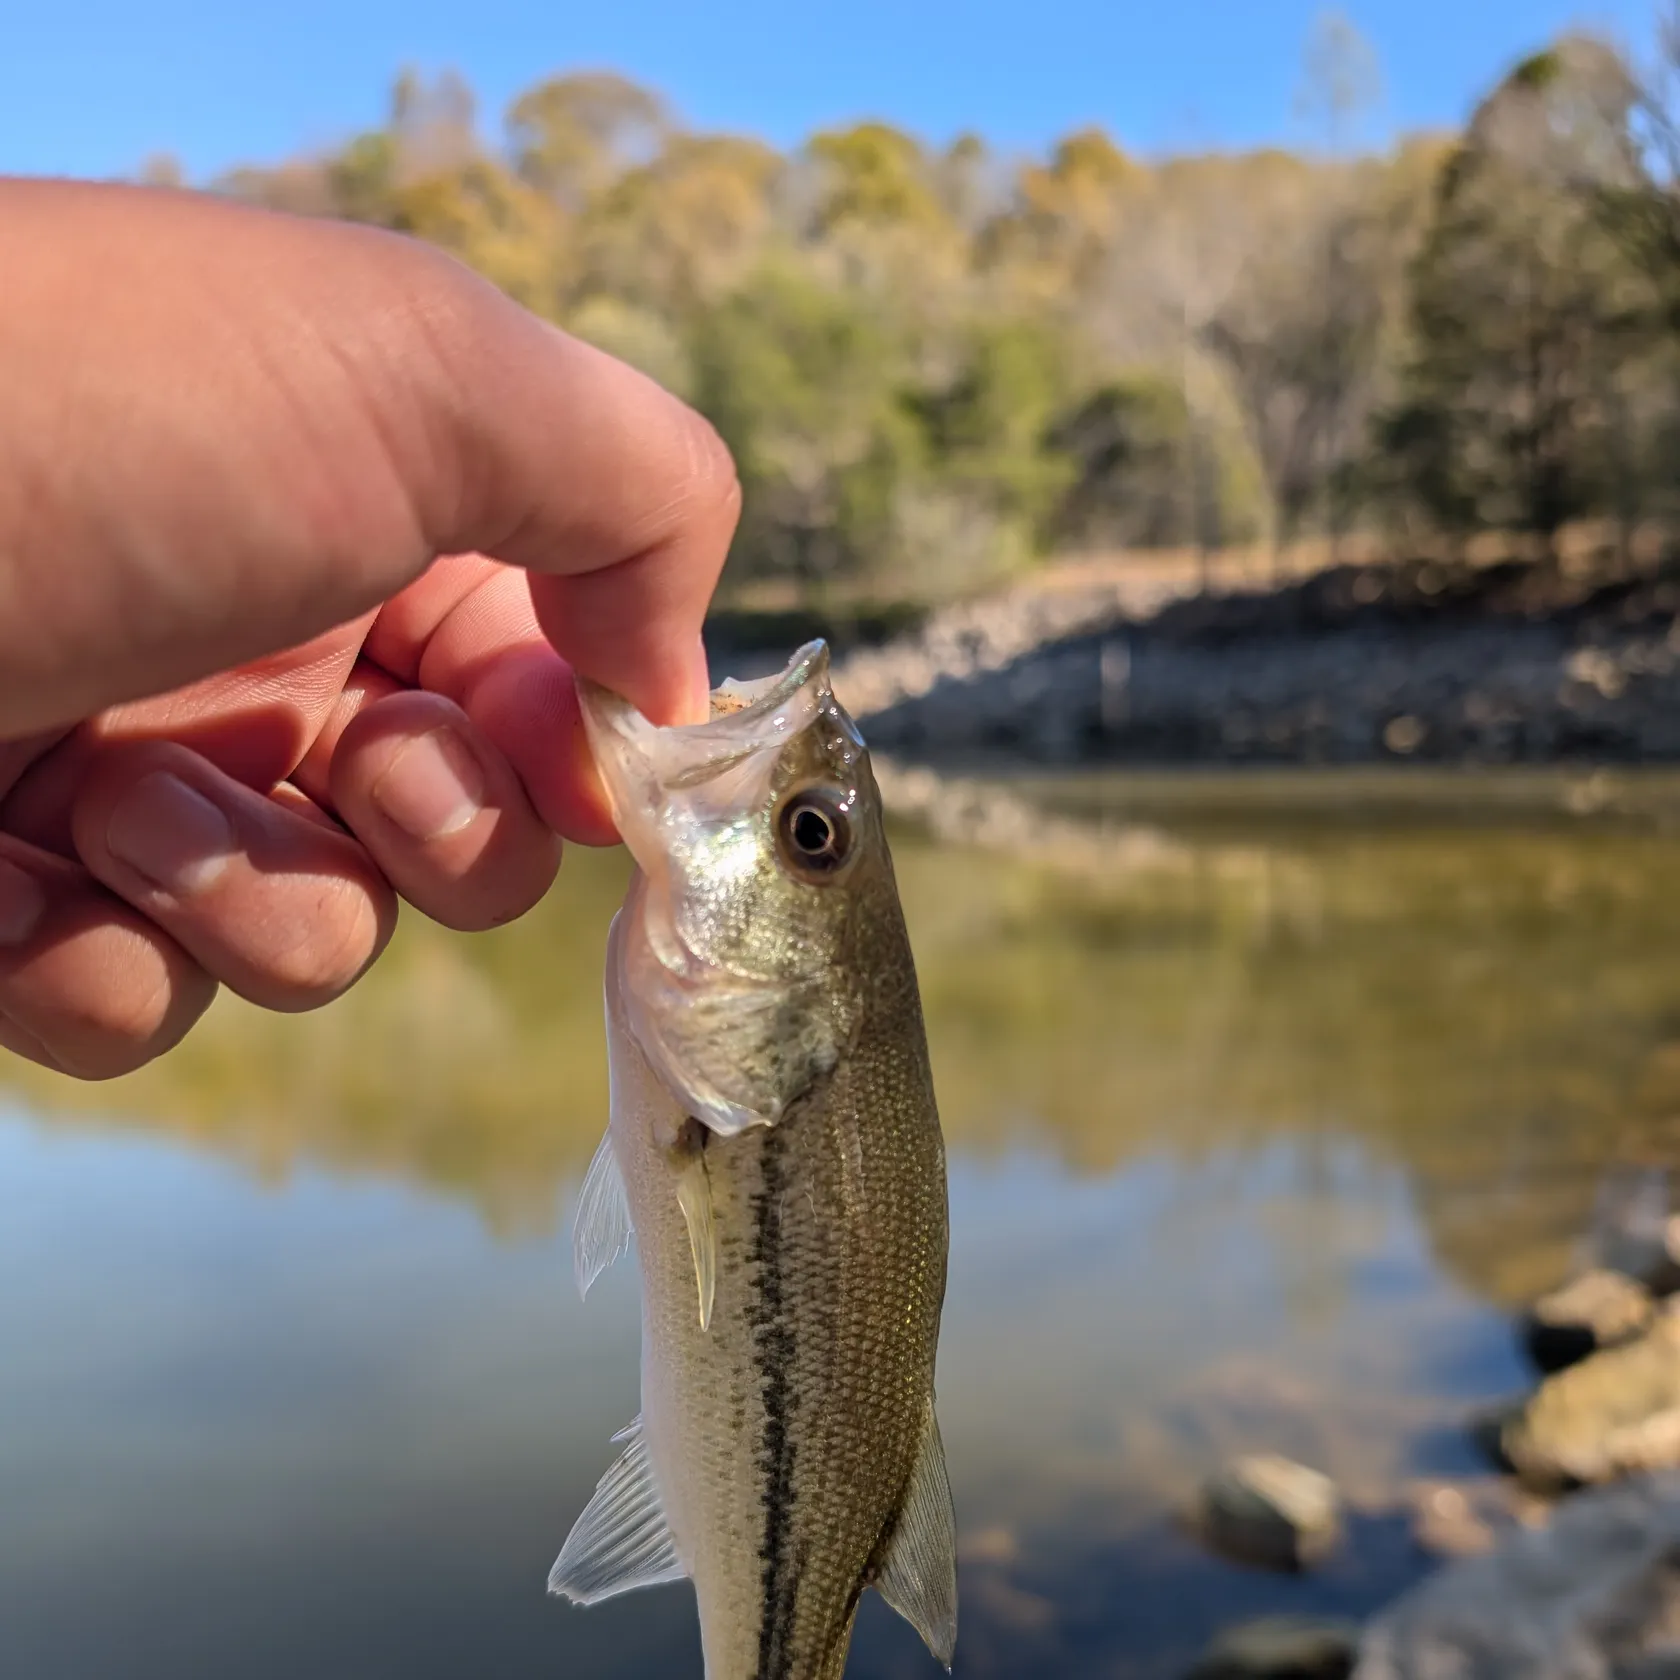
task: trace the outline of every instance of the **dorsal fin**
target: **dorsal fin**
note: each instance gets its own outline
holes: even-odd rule
[[[604,1476],[563,1546],[548,1579],[548,1591],[586,1606],[629,1591],[683,1579],[687,1573],[679,1560],[646,1447],[640,1415],[613,1439],[629,1443]]]
[[[925,1413],[920,1444],[898,1519],[876,1563],[873,1584],[887,1603],[914,1627],[936,1659],[949,1671],[953,1658],[957,1626],[955,1517],[945,1458],[931,1395]]]
[[[594,1280],[624,1252],[633,1233],[626,1191],[613,1151],[610,1132],[603,1137],[583,1181],[574,1224],[573,1240],[574,1270],[580,1295],[585,1297]]]

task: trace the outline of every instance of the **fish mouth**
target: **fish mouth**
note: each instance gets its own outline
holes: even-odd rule
[[[726,680],[711,692],[713,716],[696,724],[657,726],[615,692],[580,676],[576,681],[586,736],[607,794],[614,822],[639,867],[651,875],[659,866],[658,815],[672,793],[699,792],[714,783],[708,804],[721,804],[740,791],[740,769],[771,756],[833,704],[828,646],[816,638],[796,651],[781,672],[751,681]]]

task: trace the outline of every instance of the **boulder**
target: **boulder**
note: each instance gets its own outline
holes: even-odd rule
[[[1593,1353],[1629,1342],[1646,1332],[1656,1311],[1650,1292],[1643,1284],[1619,1272],[1599,1268],[1585,1273],[1535,1303],[1523,1319],[1522,1337],[1531,1358],[1542,1371],[1556,1371],[1585,1359]]]
[[[1318,1562],[1334,1548],[1341,1530],[1340,1501],[1334,1484],[1321,1473],[1274,1455],[1251,1455],[1234,1460],[1208,1481],[1203,1490],[1198,1525],[1208,1544],[1234,1560],[1280,1570],[1301,1570]]]
[[[1525,1485],[1547,1491],[1605,1482],[1632,1472],[1680,1467],[1680,1315],[1665,1311],[1645,1337],[1593,1356],[1546,1379],[1500,1436],[1504,1454]]]
[[[1491,1554],[1449,1565],[1406,1594],[1371,1624],[1362,1641],[1354,1680],[1656,1680],[1680,1673],[1680,1476],[1665,1473],[1583,1493],[1560,1507],[1549,1528],[1515,1533]]]
[[[1359,1631],[1352,1623],[1309,1617],[1272,1616],[1241,1624],[1221,1634],[1186,1676],[1186,1680],[1346,1680],[1356,1661]]]

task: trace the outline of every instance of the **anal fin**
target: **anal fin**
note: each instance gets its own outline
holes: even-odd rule
[[[633,1233],[626,1191],[613,1149],[610,1134],[604,1135],[585,1176],[574,1221],[573,1240],[574,1270],[580,1295],[585,1297],[596,1278],[624,1252]]]
[[[606,1472],[564,1544],[548,1578],[548,1591],[585,1606],[631,1591],[682,1579],[688,1574],[680,1562],[649,1459],[640,1416],[613,1440],[628,1442],[624,1451]]]
[[[957,1626],[955,1517],[945,1458],[931,1395],[925,1413],[920,1445],[899,1516],[876,1563],[873,1584],[887,1603],[914,1627],[936,1659],[949,1671],[953,1657]]]

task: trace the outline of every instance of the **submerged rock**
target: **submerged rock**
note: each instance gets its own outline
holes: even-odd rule
[[[1680,1477],[1664,1474],[1582,1494],[1562,1506],[1547,1530],[1517,1533],[1492,1554],[1450,1565],[1403,1597],[1369,1627],[1362,1642],[1354,1680],[1655,1680],[1680,1673]]]
[[[1515,1419],[1505,1426],[1501,1438],[1505,1456],[1526,1484],[1543,1489],[1602,1483],[1632,1472],[1680,1467],[1680,1315],[1664,1312],[1644,1337],[1593,1356],[1546,1379]]]
[[[1435,1557],[1447,1560],[1487,1554],[1519,1527],[1541,1527],[1549,1520],[1552,1507],[1505,1478],[1489,1478],[1460,1482],[1431,1481],[1414,1484],[1408,1491],[1412,1539],[1419,1549]]]
[[[1235,1560],[1281,1570],[1301,1570],[1321,1560],[1334,1546],[1341,1532],[1340,1501],[1334,1484],[1323,1474],[1274,1455],[1253,1455],[1234,1460],[1205,1484],[1199,1516],[1200,1531],[1211,1546]]]
[[[1595,1353],[1633,1340],[1649,1328],[1656,1308],[1645,1285],[1619,1272],[1601,1269],[1587,1272],[1535,1303],[1522,1323],[1522,1337],[1533,1362],[1543,1371],[1558,1371]]]
[[[1359,1634],[1354,1624],[1310,1617],[1272,1616],[1246,1623],[1223,1632],[1187,1675],[1185,1680],[1346,1680],[1356,1659]]]
[[[1496,1518],[1464,1490],[1450,1484],[1432,1484],[1415,1490],[1412,1500],[1412,1532],[1414,1541],[1420,1549],[1436,1557],[1453,1558],[1480,1555],[1492,1550],[1497,1543]]]

